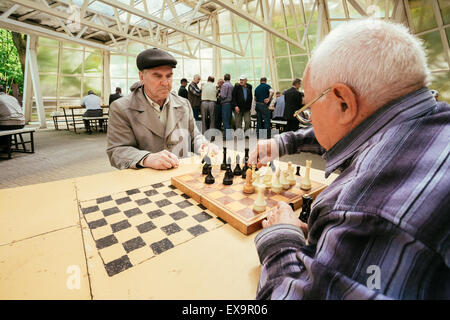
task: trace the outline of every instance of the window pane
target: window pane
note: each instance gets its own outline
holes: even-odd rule
[[[56,97],[57,81],[57,76],[44,75],[40,75],[40,83],[42,95],[44,99],[49,97],[53,98]]]
[[[81,74],[82,72],[82,68],[83,52],[74,50],[63,49],[62,54],[62,73],[67,74]]]
[[[213,76],[213,71],[212,60],[201,60],[201,77],[206,83],[208,76]]]
[[[263,48],[262,49],[263,43],[263,33],[252,33],[252,43],[253,53],[253,57],[261,57]]]
[[[90,78],[86,77],[84,78],[83,87],[83,96],[87,95],[87,93],[89,90],[93,90],[96,95],[101,96],[102,94],[102,79],[100,78]]]
[[[275,56],[284,56],[288,55],[288,51],[286,41],[275,36],[272,37],[273,41],[274,49]]]
[[[220,43],[222,43],[222,44],[232,48],[233,46],[233,40],[232,35],[220,35]],[[221,53],[222,57],[233,57],[233,53],[232,53],[227,50],[221,49]]]
[[[238,72],[238,76],[245,75],[246,75],[248,79],[249,77],[253,78],[252,62],[251,59],[239,59],[238,61],[237,59]]]
[[[187,59],[185,59],[184,71],[184,75],[188,80],[190,82],[195,74],[200,74],[200,67],[199,60]]]
[[[229,73],[232,77],[236,77],[236,73],[234,69],[234,61],[232,60],[222,60],[222,72],[221,76],[226,75],[224,74]]]
[[[276,61],[277,70],[279,79],[290,79],[292,78],[289,61],[289,58],[277,58]]]
[[[57,46],[59,45],[59,42],[56,40],[51,39],[43,37],[39,37],[39,45]]]
[[[442,69],[448,69],[448,64],[445,57],[442,43],[439,31],[435,31],[421,36],[420,38],[424,40],[426,50],[428,59],[428,64],[431,70]]]
[[[299,28],[298,33],[299,40],[298,40],[296,31],[294,30],[296,29],[289,29],[288,32],[289,37],[300,43],[301,43],[301,39],[303,36],[304,29],[303,28]],[[295,54],[306,53],[306,46],[305,49],[302,49],[296,46],[289,44],[291,54]]]
[[[444,25],[450,23],[450,0],[439,0],[439,5],[441,12]]]
[[[137,77],[138,75],[138,71],[136,63],[136,58],[132,57],[128,57],[128,77]]]
[[[308,57],[306,56],[294,56],[296,57],[292,57],[292,63],[294,75],[292,76],[295,78],[302,78],[303,76],[304,68],[305,70],[308,61]]]
[[[127,88],[127,84],[125,79],[111,79],[111,93],[114,93],[116,87],[120,87],[122,90],[122,94],[127,94],[125,93],[129,92],[129,88]]]
[[[445,72],[441,73],[432,73],[432,83],[429,87],[430,89],[434,89],[439,91],[439,95],[438,100],[441,101],[446,101],[448,104],[450,101],[450,72]]]
[[[110,71],[111,77],[126,77],[126,56],[115,55],[111,55],[110,60]]]
[[[225,11],[218,15],[219,21],[219,27],[220,33],[227,33],[231,32],[231,22],[230,15],[229,11]]]
[[[278,84],[278,91],[282,92],[283,94],[283,91],[290,88],[292,83],[292,81],[279,81]]]
[[[102,56],[96,52],[86,52],[85,55],[86,56],[84,68],[84,72],[87,73],[92,74],[96,74],[100,75],[102,71]]]
[[[255,59],[254,62],[254,71],[255,77],[258,81],[256,82],[259,83],[259,79],[264,76],[262,73],[262,64],[261,59]]]
[[[81,79],[78,77],[61,77],[61,80],[60,97],[73,97],[80,98],[81,92]]]
[[[38,49],[37,56],[37,60],[39,72],[57,72],[58,64],[58,48],[51,47],[39,46]]]
[[[415,32],[418,33],[424,31],[429,30],[437,26],[435,17],[434,15],[431,1],[425,0],[409,0],[410,11],[414,26]]]
[[[345,14],[344,9],[342,4],[342,0],[328,0],[328,7],[330,18],[345,18]]]
[[[66,41],[62,41],[62,44],[64,48],[72,48],[81,50],[84,48],[80,45],[75,43],[73,43]]]

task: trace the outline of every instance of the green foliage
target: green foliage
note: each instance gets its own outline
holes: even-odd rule
[[[20,92],[23,93],[23,83],[24,79],[22,71],[18,53],[16,48],[13,42],[11,32],[7,30],[1,29],[0,30],[0,83],[10,90],[12,82],[18,84]]]

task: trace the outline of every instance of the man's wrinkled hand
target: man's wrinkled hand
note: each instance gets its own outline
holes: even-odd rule
[[[160,170],[164,170],[174,168],[179,166],[179,161],[178,157],[174,154],[166,150],[164,150],[157,153],[154,153],[150,154],[145,158],[143,163],[144,167],[152,168],[155,169]]]
[[[266,164],[271,161],[275,160],[279,158],[279,149],[278,144],[276,140],[272,138],[272,139],[263,140],[259,140],[256,147],[250,152],[249,159],[249,164],[256,164],[258,168]]]
[[[219,148],[214,144],[212,143],[205,143],[200,146],[199,151],[198,153],[200,154],[205,153],[203,154],[209,155],[213,157],[219,154],[220,152]]]
[[[306,236],[308,231],[308,226],[300,220],[296,215],[292,209],[287,203],[283,202],[279,202],[278,205],[269,211],[267,217],[262,222],[263,229],[277,224],[290,224],[299,227]]]

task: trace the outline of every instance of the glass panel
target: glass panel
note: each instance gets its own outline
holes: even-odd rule
[[[135,83],[139,81],[141,81],[137,78],[129,78],[127,82],[127,91],[130,92],[129,88]]]
[[[262,56],[263,48],[263,33],[252,33],[252,43],[253,53],[253,57],[260,57]]]
[[[282,8],[280,4],[278,4],[274,6],[272,18],[271,22],[272,26],[273,27],[279,30],[283,30],[285,25],[285,21],[284,14]]]
[[[238,28],[238,31],[241,32],[247,32],[249,28],[249,23],[244,19],[240,17],[236,16],[235,22]]]
[[[299,28],[298,33],[298,38],[299,36],[300,40],[297,39],[297,35],[295,29],[289,29],[288,32],[288,36],[298,42],[301,43],[301,39],[303,35],[304,30],[303,28]],[[304,50],[296,46],[289,44],[288,44],[290,48],[290,52],[291,54],[295,54],[306,53],[306,45]]]
[[[187,59],[185,59],[184,71],[184,75],[188,80],[190,82],[195,74],[200,74],[200,67],[199,60]]]
[[[134,54],[138,55],[141,51],[145,50],[145,49],[144,45],[137,43],[133,43],[128,46],[128,53]]]
[[[282,94],[284,90],[289,89],[292,85],[292,81],[279,81],[278,84],[278,91],[282,92]]]
[[[126,79],[116,79],[112,78],[111,81],[111,93],[114,93],[116,87],[120,87],[122,90],[122,94],[124,94],[127,92],[129,92],[129,90],[127,87]]]
[[[61,66],[63,75],[64,74],[81,74],[82,72],[82,68],[83,52],[81,51],[77,51],[73,50],[63,49],[62,54],[62,64]]]
[[[225,60],[222,60],[222,71],[221,76],[226,75],[224,74],[229,73],[232,77],[236,77],[235,65],[233,60],[229,59]]]
[[[206,83],[208,76],[213,76],[213,69],[212,60],[201,60],[201,77]]]
[[[430,89],[434,89],[439,91],[439,95],[438,100],[441,101],[445,101],[450,104],[450,72],[444,72],[442,73],[432,73],[432,83],[429,87]]]
[[[428,64],[431,70],[442,69],[446,69],[449,67],[444,54],[443,46],[440,35],[439,31],[436,31],[423,35],[420,37],[424,42],[427,53],[428,60]]]
[[[39,37],[39,45],[57,46],[59,46],[59,42],[56,40],[51,39],[43,37]]]
[[[212,59],[213,57],[213,51],[212,47],[208,48],[204,48],[200,49],[200,56],[203,60],[205,58],[208,59]]]
[[[332,30],[335,29],[335,28],[345,22],[343,21],[330,21],[331,28]]]
[[[173,78],[177,78],[181,79],[183,76],[183,60],[182,58],[178,58],[176,68],[173,69]]]
[[[252,62],[254,62],[254,74],[255,78],[257,81],[257,83],[259,83],[259,79],[263,76],[262,73],[262,64],[261,59],[256,59]]]
[[[136,64],[136,58],[132,57],[128,57],[128,77],[137,77],[139,71]]]
[[[44,75],[40,75],[40,83],[42,95],[45,98],[52,97],[56,97],[57,81],[57,76]]]
[[[342,0],[328,0],[328,6],[329,14],[330,18],[345,18],[345,12],[342,4]]]
[[[273,41],[274,49],[275,56],[284,56],[288,55],[288,50],[287,46],[286,41],[275,36],[272,37]]]
[[[289,0],[285,0],[283,1],[285,12],[286,26],[289,27],[290,27],[294,26],[293,13],[290,5],[290,1]]]
[[[100,75],[102,71],[102,56],[98,54],[95,53],[97,52],[86,52],[85,55],[86,56],[84,68],[84,72],[87,73],[92,74],[96,74]]]
[[[289,58],[277,58],[276,61],[277,70],[279,79],[290,79],[292,78],[289,61]]]
[[[111,77],[125,77],[126,75],[126,62],[127,64],[126,56],[115,55],[111,55],[110,58],[110,69]]]
[[[83,87],[83,91],[82,95],[85,96],[89,90],[93,90],[96,95],[101,96],[102,92],[102,79],[100,78],[94,78],[86,77],[84,78]]]
[[[62,44],[64,48],[71,48],[76,49],[83,50],[83,46],[82,46],[78,44],[67,41],[62,41]]]
[[[301,78],[303,77],[303,73],[306,67],[308,61],[308,57],[306,56],[294,56],[293,58],[292,56],[292,60],[293,74],[294,72],[293,78]]]
[[[425,0],[409,0],[409,4],[411,15],[413,21],[415,32],[416,33],[422,32],[437,27],[436,20],[434,15],[431,1]]]
[[[38,49],[37,56],[37,60],[39,72],[55,72],[55,74],[58,70],[58,50],[60,50],[56,47],[49,47],[39,46]]]
[[[222,33],[227,33],[231,32],[231,21],[229,11],[225,11],[221,13],[220,13],[218,17],[219,19],[219,32]]]
[[[220,43],[229,47],[233,47],[233,40],[232,35],[220,35]],[[227,50],[221,49],[221,56],[225,58],[226,57],[233,57],[233,53],[232,53]]]
[[[441,12],[442,17],[444,25],[449,24],[450,22],[450,0],[438,0],[439,5]]]
[[[247,79],[249,78],[253,78],[253,72],[252,63],[251,59],[239,59],[238,61],[237,59],[238,74],[239,78],[241,75],[246,75]]]
[[[73,97],[80,98],[81,92],[81,79],[78,77],[61,77],[60,97]]]

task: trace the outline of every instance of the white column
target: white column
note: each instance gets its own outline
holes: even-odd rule
[[[40,128],[47,128],[44,106],[43,102],[39,76],[37,60],[37,36],[33,35],[29,35],[27,38],[26,59],[26,63],[28,66],[28,76],[31,76],[32,87],[37,109],[38,117],[40,124]]]
[[[223,77],[222,70],[222,62],[220,48],[216,46],[213,46],[213,73],[216,80],[217,81],[218,79]],[[218,19],[218,15],[217,13],[213,13],[212,15],[211,13],[211,29],[213,37],[213,41],[220,42],[219,35],[220,30],[219,28]]]
[[[109,96],[111,92],[110,70],[110,52],[108,51],[104,51],[102,52],[103,62],[102,64],[103,68],[103,74],[102,78],[103,88],[103,103],[108,105],[109,101]],[[127,93],[126,88],[124,88],[124,93]]]

